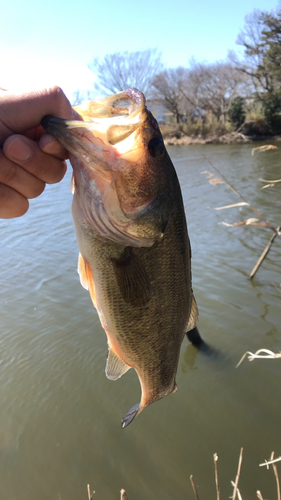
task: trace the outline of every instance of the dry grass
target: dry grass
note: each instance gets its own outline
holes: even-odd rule
[[[280,482],[277,468],[276,463],[281,461],[281,456],[275,459],[274,458],[274,452],[272,452],[269,460],[265,460],[265,462],[258,465],[261,467],[266,466],[268,470],[272,467],[275,479],[276,489],[276,500],[281,500],[280,486]],[[243,456],[243,447],[240,451],[235,481],[230,481],[233,488],[233,491],[231,496],[231,500],[243,500],[242,494],[238,486],[241,473]],[[218,472],[217,465],[218,459],[218,455],[213,453],[214,469],[215,480],[216,490],[216,500],[220,500],[220,490]],[[193,492],[196,500],[200,500],[199,494],[195,484],[194,477],[195,476],[191,475],[190,480]],[[128,495],[124,489],[121,489],[120,494],[120,500],[130,500]],[[88,500],[93,500],[93,496],[95,492],[91,492],[89,484],[87,487],[88,495]],[[264,500],[264,498],[259,490],[257,490],[256,493],[258,500]]]
[[[232,126],[228,123],[224,124],[215,120],[214,119],[213,123],[204,123],[203,126],[199,120],[197,123],[179,123],[181,124],[172,123],[159,126],[164,139],[170,136],[174,136],[180,138],[182,134],[193,138],[202,137],[206,138],[210,136],[220,137],[225,134],[234,130]]]
[[[274,359],[281,358],[281,352],[277,353],[275,353],[267,349],[260,349],[255,353],[251,353],[253,352],[248,351],[244,354],[236,366],[236,368],[241,364],[247,355],[248,355],[248,359],[249,361],[253,361],[255,359]]]
[[[225,184],[243,201],[239,203],[227,205],[222,207],[217,207],[214,209],[219,210],[241,206],[246,205],[258,216],[254,218],[252,217],[245,219],[247,220],[232,223],[222,222],[222,224],[228,227],[238,227],[251,225],[264,227],[271,230],[273,233],[267,245],[260,256],[256,264],[249,275],[249,279],[252,279],[255,275],[269,251],[276,237],[277,236],[281,237],[281,226],[275,227],[252,205],[234,188],[216,166],[202,153],[202,156],[212,167],[219,175],[219,177],[212,177],[215,175],[207,171],[201,172],[208,175],[209,183],[214,184]],[[271,149],[275,149],[275,147],[271,145],[267,146],[263,146],[259,148],[255,148],[254,150],[266,151]],[[271,182],[276,183],[281,181],[279,179]],[[271,181],[264,181],[267,182]]]
[[[237,471],[235,481],[231,481],[231,485],[233,486],[233,492],[231,498],[232,500],[236,500],[237,497],[239,500],[243,500],[242,495],[238,486],[241,473],[243,454],[243,448],[241,448],[238,463]],[[280,483],[277,469],[276,462],[281,461],[281,457],[274,459],[274,452],[272,452],[269,460],[262,464],[259,466],[267,466],[267,470],[272,466],[275,478],[276,486],[276,499],[281,500],[280,489]],[[214,454],[215,481],[216,487],[216,499],[220,500],[220,492],[218,476],[217,467],[218,455]],[[194,481],[193,476],[190,476],[192,487],[196,500],[200,500]],[[256,493],[259,500],[263,500],[263,497],[259,489]]]

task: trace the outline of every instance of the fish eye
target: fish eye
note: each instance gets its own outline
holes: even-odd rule
[[[149,152],[152,157],[161,157],[164,153],[164,144],[162,140],[158,137],[155,137],[151,139],[148,144],[148,148]]]

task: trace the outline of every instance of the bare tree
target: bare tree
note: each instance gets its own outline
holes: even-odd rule
[[[162,102],[168,110],[172,112],[176,118],[178,124],[185,118],[198,118],[203,122],[204,115],[209,111],[215,116],[217,120],[225,122],[230,101],[235,97],[239,95],[247,97],[248,88],[248,77],[240,72],[233,64],[226,62],[219,62],[212,64],[199,63],[194,60],[192,60],[189,68],[180,67],[163,71],[156,76],[153,82],[158,100],[162,100]]]
[[[158,100],[160,102],[175,116],[177,123],[180,123],[186,113],[186,100],[182,90],[184,88],[187,75],[187,69],[182,67],[172,68],[163,71],[156,75],[153,81],[153,85],[156,90],[154,94],[154,100]]]
[[[72,93],[72,97],[71,102],[72,106],[76,106],[81,104],[84,101],[89,100],[93,100],[95,99],[95,95],[93,91],[92,90],[88,90],[82,91],[84,90],[77,89]]]
[[[227,62],[219,62],[211,64],[197,63],[196,61],[192,61],[185,87],[184,94],[187,99],[192,102],[197,115],[202,117],[202,111],[211,111],[218,121],[225,121],[228,108],[230,102],[235,96],[240,95],[246,96],[247,92],[247,78],[239,72],[235,66]]]
[[[143,92],[149,99],[151,92],[152,83],[156,74],[160,72],[163,66],[161,60],[161,53],[156,49],[148,49],[143,51],[131,52],[126,51],[122,53],[118,52],[105,55],[101,61],[96,57],[88,68],[95,73],[98,79],[97,89],[106,94],[119,92],[129,88],[134,87]]]
[[[203,115],[204,113],[202,97],[202,90],[201,88],[204,77],[203,73],[204,71],[204,66],[197,64],[192,58],[191,63],[191,67],[186,72],[186,78],[180,82],[180,91],[186,102],[190,106],[186,107],[189,112],[185,113],[192,118],[196,116],[203,122]]]

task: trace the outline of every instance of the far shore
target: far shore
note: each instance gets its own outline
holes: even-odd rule
[[[164,142],[166,146],[179,145],[189,145],[198,144],[202,145],[207,144],[229,144],[250,143],[268,141],[277,141],[281,140],[281,136],[247,136],[239,132],[230,132],[220,136],[214,135],[209,135],[204,138],[199,136],[190,136],[178,131],[165,137]]]

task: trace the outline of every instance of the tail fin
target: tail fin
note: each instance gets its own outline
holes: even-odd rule
[[[188,331],[187,332],[186,334],[190,342],[194,345],[198,347],[204,343],[204,342],[196,326],[194,328]]]
[[[139,413],[140,405],[141,404],[136,404],[129,410],[123,418],[121,422],[121,428],[124,428],[128,426],[133,420],[137,415]]]

